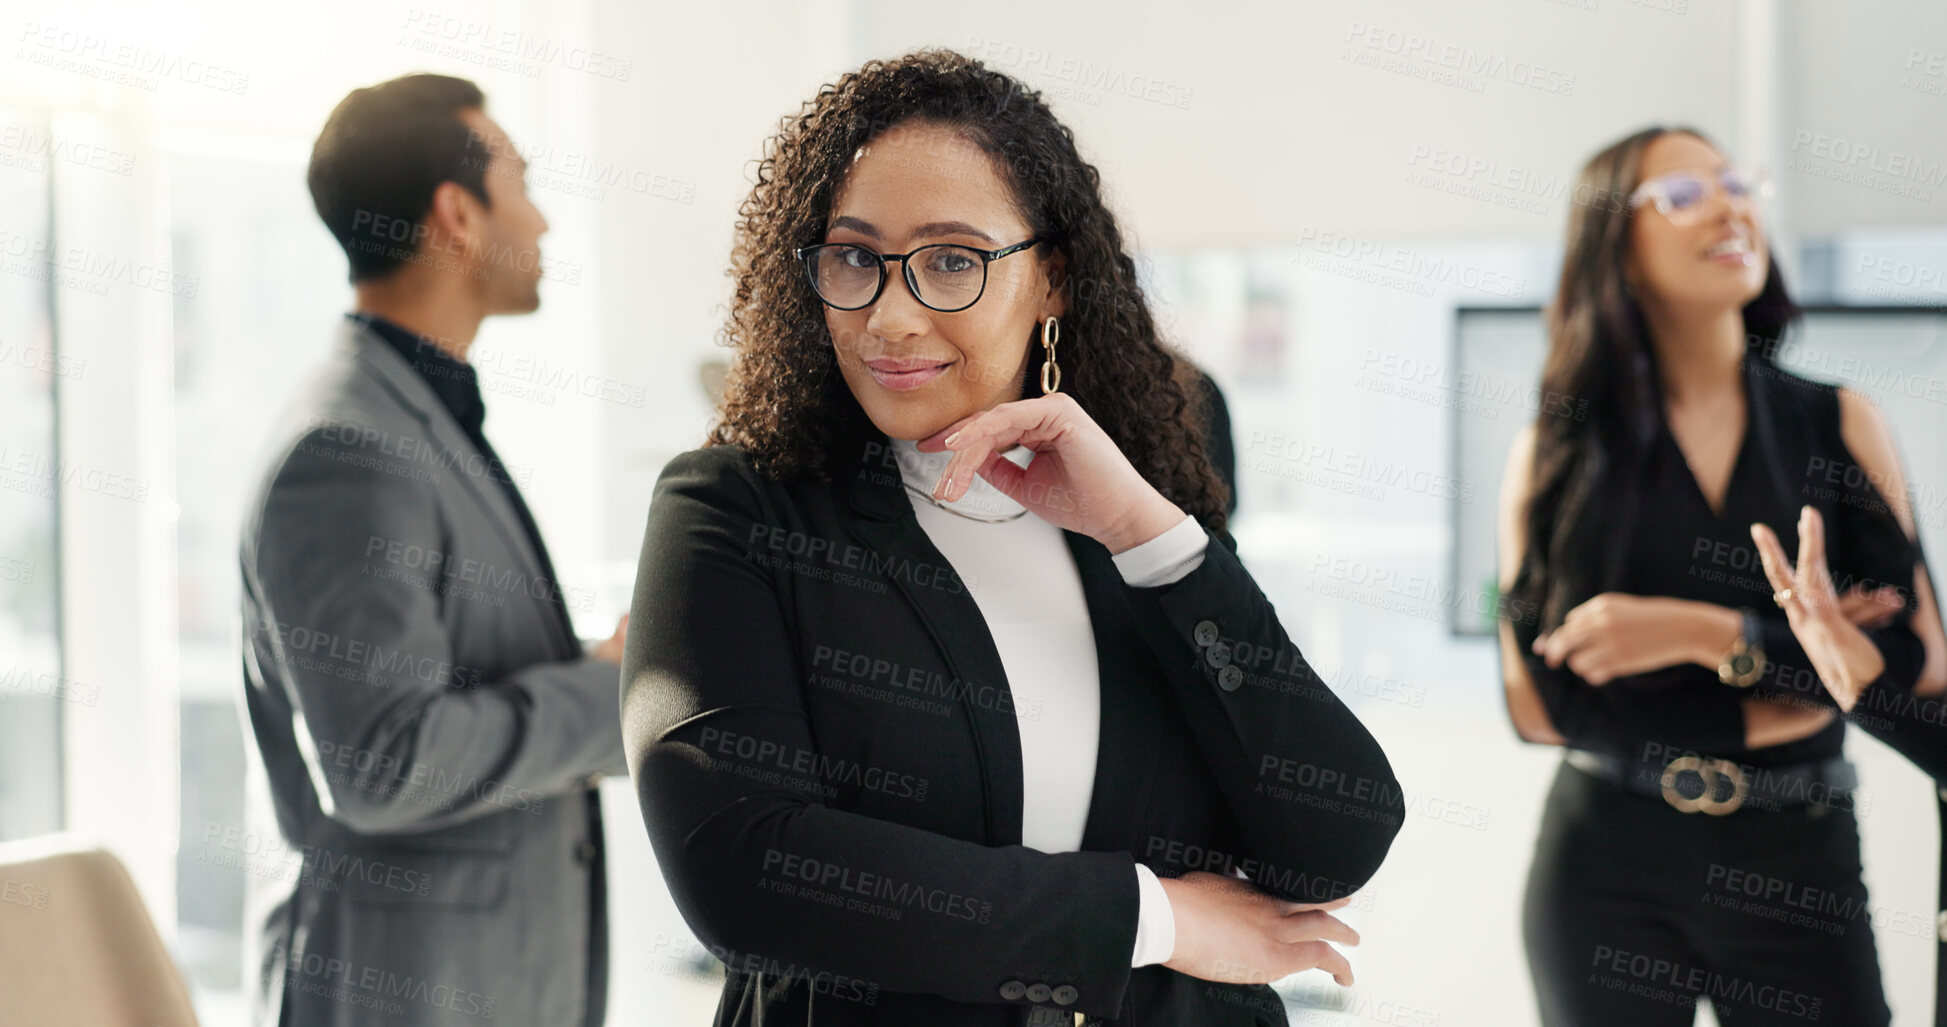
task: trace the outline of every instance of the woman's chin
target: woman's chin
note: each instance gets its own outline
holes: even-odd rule
[[[1673,311],[1685,311],[1691,314],[1737,311],[1746,306],[1762,292],[1763,278],[1752,281],[1741,278],[1729,281],[1721,280],[1708,284],[1695,281],[1684,283],[1688,288],[1671,290],[1663,295],[1663,305]]]
[[[890,439],[917,441],[936,433],[954,422],[957,418],[936,414],[930,409],[885,409],[889,405],[881,403],[866,406],[866,411],[874,426]]]
[[[875,427],[891,439],[919,440],[935,434],[965,417],[996,404],[998,400],[990,401],[984,408],[979,401],[944,392],[923,396],[917,391],[903,391],[883,388],[868,378],[864,383],[851,382],[854,395]]]

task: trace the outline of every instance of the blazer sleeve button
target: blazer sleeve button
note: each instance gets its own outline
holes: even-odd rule
[[[1194,639],[1199,646],[1209,646],[1218,641],[1220,634],[1218,627],[1213,621],[1203,620],[1196,625],[1194,631]]]
[[[591,864],[596,854],[596,845],[590,840],[585,839],[577,843],[574,852],[574,857],[577,862],[586,865]]]
[[[1232,650],[1226,643],[1218,642],[1208,647],[1206,651],[1206,661],[1211,667],[1221,669],[1227,667],[1231,663]]]
[[[1038,982],[1027,987],[1025,994],[1027,999],[1032,1002],[1039,1003],[1048,1001],[1051,996],[1051,988],[1046,984]]]
[[[1080,997],[1077,989],[1070,985],[1062,985],[1054,988],[1051,994],[1052,1000],[1059,1005],[1071,1005]]]
[[[1009,980],[1000,986],[999,993],[1002,999],[1009,1001],[1020,1000],[1026,993],[1027,989],[1025,984],[1018,980]]]
[[[1235,691],[1241,683],[1242,675],[1241,669],[1236,666],[1232,665],[1223,667],[1217,674],[1219,687],[1226,691]]]

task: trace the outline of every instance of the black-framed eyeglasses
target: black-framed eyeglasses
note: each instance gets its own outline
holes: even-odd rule
[[[855,243],[825,243],[794,250],[818,299],[837,310],[858,310],[871,305],[880,297],[888,279],[886,261],[900,261],[906,283],[919,303],[938,312],[956,312],[972,306],[984,294],[988,264],[1043,242],[1039,236],[1000,249],[984,250],[957,244],[928,244],[904,254],[880,254]]]

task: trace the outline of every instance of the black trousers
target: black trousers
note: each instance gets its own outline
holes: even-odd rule
[[[1543,1023],[1551,1027],[1657,1027],[1693,1024],[1696,1005],[1708,1001],[1724,1027],[1755,1025],[1887,1025],[1891,1017],[1883,992],[1861,864],[1857,823],[1851,811],[1820,805],[1767,809],[1751,805],[1722,816],[1677,811],[1659,798],[1637,795],[1563,763],[1547,798],[1524,901],[1524,938]]]

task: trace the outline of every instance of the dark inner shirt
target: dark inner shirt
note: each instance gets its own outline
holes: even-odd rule
[[[486,460],[486,476],[498,483],[506,494],[535,553],[550,587],[545,590],[570,639],[576,638],[551,561],[536,524],[514,480],[483,433],[484,402],[474,368],[445,354],[433,341],[380,316],[368,313],[353,313],[346,316],[367,326],[398,352],[426,382]]]
[[[1827,559],[1838,594],[1853,586],[1896,585],[1910,595],[1917,550],[1842,440],[1837,389],[1792,374],[1759,357],[1749,356],[1740,371],[1747,398],[1747,424],[1718,513],[1711,510],[1665,418],[1636,478],[1641,488],[1630,510],[1618,495],[1596,500],[1592,514],[1602,546],[1593,591],[1682,598],[1755,611],[1767,621],[1767,678],[1791,672],[1800,696],[1823,697],[1823,688],[1788,632],[1750,534],[1751,523],[1765,523],[1776,533],[1789,558],[1797,557],[1799,508],[1808,504],[1820,512],[1826,525]],[[1565,667],[1553,671],[1525,655],[1536,631],[1517,626],[1516,636],[1544,703],[1571,746],[1642,757],[1648,752],[1668,758],[1687,748],[1767,767],[1840,755],[1845,721],[1838,718],[1814,735],[1783,745],[1747,751],[1733,728],[1742,719],[1736,708],[1748,691],[1722,684],[1715,669],[1687,663],[1590,687]],[[1888,658],[1888,678],[1911,673]],[[1912,688],[1912,683],[1883,680],[1873,688]]]

